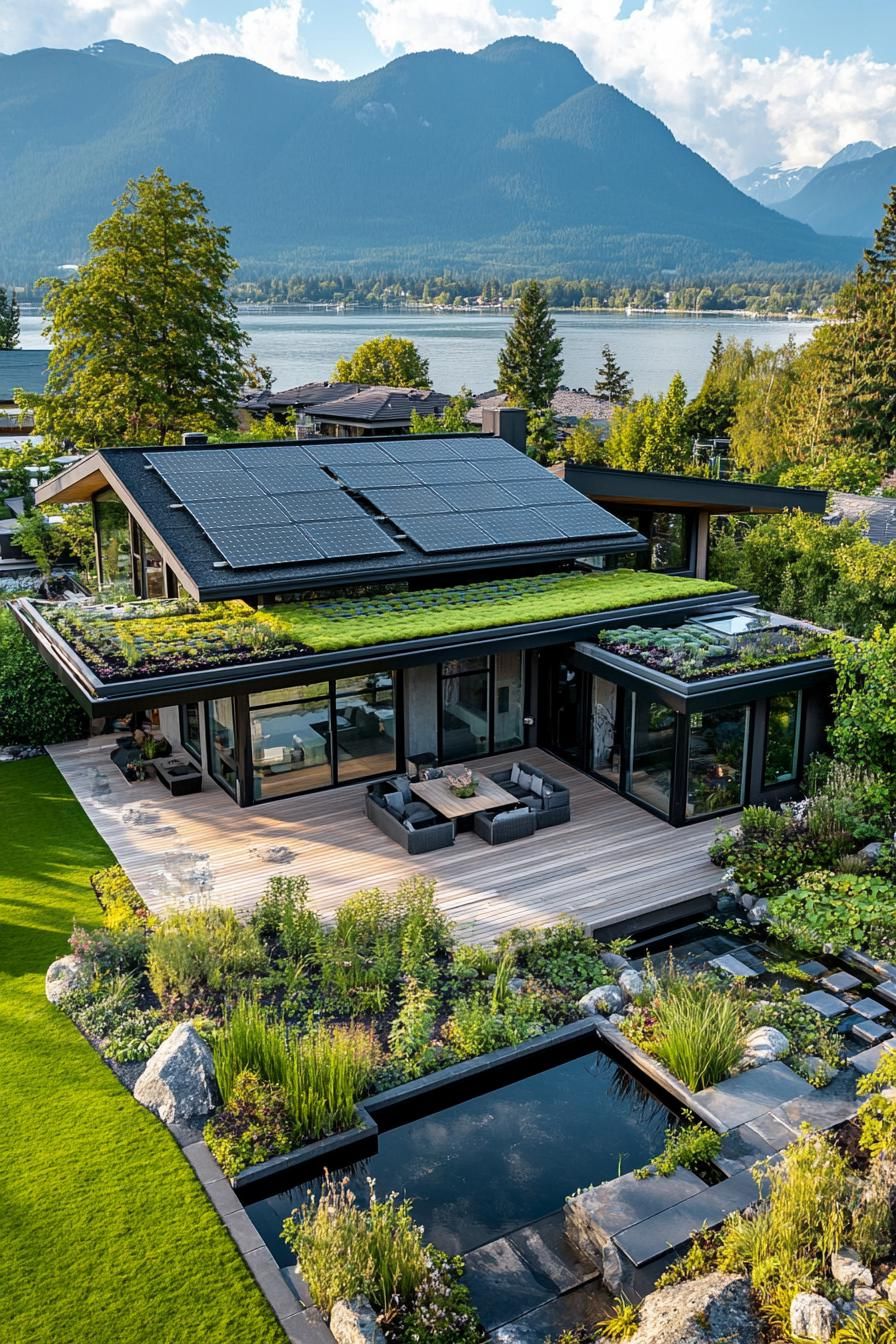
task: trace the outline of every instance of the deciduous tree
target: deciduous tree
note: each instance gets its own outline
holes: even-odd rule
[[[339,358],[332,374],[332,380],[339,382],[373,384],[424,389],[431,387],[428,360],[422,357],[413,341],[388,334],[368,340],[360,345],[349,358]]]

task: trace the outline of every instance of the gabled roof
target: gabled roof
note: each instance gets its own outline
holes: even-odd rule
[[[844,492],[832,492],[826,521],[835,523],[845,520],[863,523],[869,540],[876,544],[885,545],[896,541],[896,498],[870,497]]]
[[[41,393],[45,390],[48,372],[49,349],[14,349],[12,350],[0,350],[0,402],[13,402],[13,390],[18,387],[30,392]]]
[[[634,550],[645,544],[638,533],[605,510],[589,502],[509,444],[490,435],[414,436],[381,440],[334,439],[236,444],[225,447],[148,449],[120,448],[93,453],[38,489],[38,502],[55,504],[87,499],[108,484],[152,539],[188,591],[202,600],[311,590],[317,588],[543,566],[585,555]]]

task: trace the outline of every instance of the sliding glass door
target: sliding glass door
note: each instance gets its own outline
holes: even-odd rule
[[[514,651],[494,656],[452,661],[441,664],[439,670],[439,760],[459,762],[494,753],[512,750],[523,743],[523,720],[524,698],[522,653]]]

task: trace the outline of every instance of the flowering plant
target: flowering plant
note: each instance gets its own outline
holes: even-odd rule
[[[479,780],[469,768],[465,767],[456,772],[447,775],[450,791],[459,798],[468,798],[475,795]]]

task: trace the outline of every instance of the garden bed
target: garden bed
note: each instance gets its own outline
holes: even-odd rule
[[[661,628],[633,625],[599,631],[594,638],[595,644],[608,652],[684,682],[700,681],[830,656],[831,638],[826,634],[790,623],[773,624],[770,617],[755,628],[736,636],[717,633],[713,627],[713,619],[688,621],[678,626]],[[757,617],[766,618],[766,613],[756,613]]]

